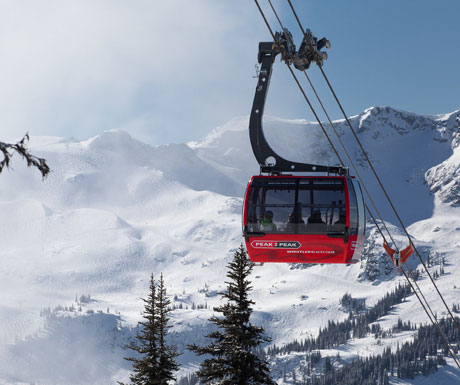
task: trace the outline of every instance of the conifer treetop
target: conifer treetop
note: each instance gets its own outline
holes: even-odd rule
[[[166,342],[169,318],[168,314],[171,310],[169,306],[170,301],[166,294],[163,276],[161,273],[159,282],[156,282],[152,273],[150,280],[149,293],[147,299],[143,299],[144,303],[143,321],[139,322],[140,327],[138,332],[135,337],[136,341],[127,347],[136,352],[136,357],[128,357],[127,360],[132,362],[134,374],[129,377],[133,385],[167,385],[176,379],[174,373],[180,368],[174,360],[178,355],[173,347],[169,346]],[[126,385],[120,382],[119,382],[120,385]]]
[[[209,319],[218,329],[205,336],[213,341],[205,346],[199,346],[195,344],[189,345],[189,349],[199,355],[208,355],[212,356],[203,361],[197,374],[202,384],[237,385],[275,385],[269,374],[268,363],[257,355],[256,348],[263,343],[271,340],[263,335],[263,328],[250,324],[250,318],[254,302],[248,297],[252,287],[248,278],[254,266],[249,260],[242,244],[239,249],[234,253],[233,260],[229,262],[227,276],[230,280],[226,282],[227,286],[225,292],[221,293],[222,299],[226,300],[225,304],[214,308],[215,312],[223,314],[219,316],[213,316]]]

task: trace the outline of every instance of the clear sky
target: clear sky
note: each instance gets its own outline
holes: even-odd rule
[[[124,129],[137,138],[155,144],[196,140],[234,117],[249,114],[256,82],[254,78],[258,42],[271,40],[253,0],[0,0],[0,141],[22,136],[27,130],[33,135],[54,135],[84,139],[111,128]],[[369,106],[388,106],[423,114],[434,114],[450,112],[459,108],[460,73],[459,69],[460,49],[460,0],[349,0],[292,0],[304,25],[320,37],[325,36],[333,43],[325,69],[349,115],[357,114]],[[276,61],[266,113],[280,117],[313,119],[284,65]],[[286,0],[273,0],[284,22],[293,32],[298,44],[300,35]],[[340,117],[316,69],[312,68],[310,72],[333,118]],[[260,0],[274,28],[278,27],[266,0]]]

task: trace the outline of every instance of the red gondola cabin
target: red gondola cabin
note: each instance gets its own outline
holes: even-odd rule
[[[358,262],[363,249],[365,228],[365,211],[361,189],[357,180],[348,176],[281,176],[253,176],[249,182],[245,196],[243,218],[243,230],[248,254],[251,260],[258,263],[275,262],[300,263],[333,263],[346,264]]]

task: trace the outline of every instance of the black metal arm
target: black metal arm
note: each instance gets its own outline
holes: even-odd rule
[[[287,47],[280,38],[276,43],[270,42],[259,42],[258,61],[261,65],[250,118],[249,126],[249,130],[251,145],[255,156],[261,168],[261,172],[273,173],[290,172],[321,172],[334,173],[342,175],[347,175],[347,169],[342,166],[330,166],[309,164],[289,161],[276,154],[274,150],[270,147],[264,136],[262,124],[263,114],[272,71],[273,64],[276,56],[282,49],[283,60],[287,61],[291,61],[291,46]],[[308,68],[309,63],[305,61],[304,65]],[[285,39],[289,42],[290,39]]]

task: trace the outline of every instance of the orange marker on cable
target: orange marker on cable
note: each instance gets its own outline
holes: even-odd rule
[[[406,262],[407,260],[413,252],[414,251],[411,244],[401,251],[394,250],[385,242],[384,241],[383,245],[386,251],[389,255],[395,266],[398,267]]]

